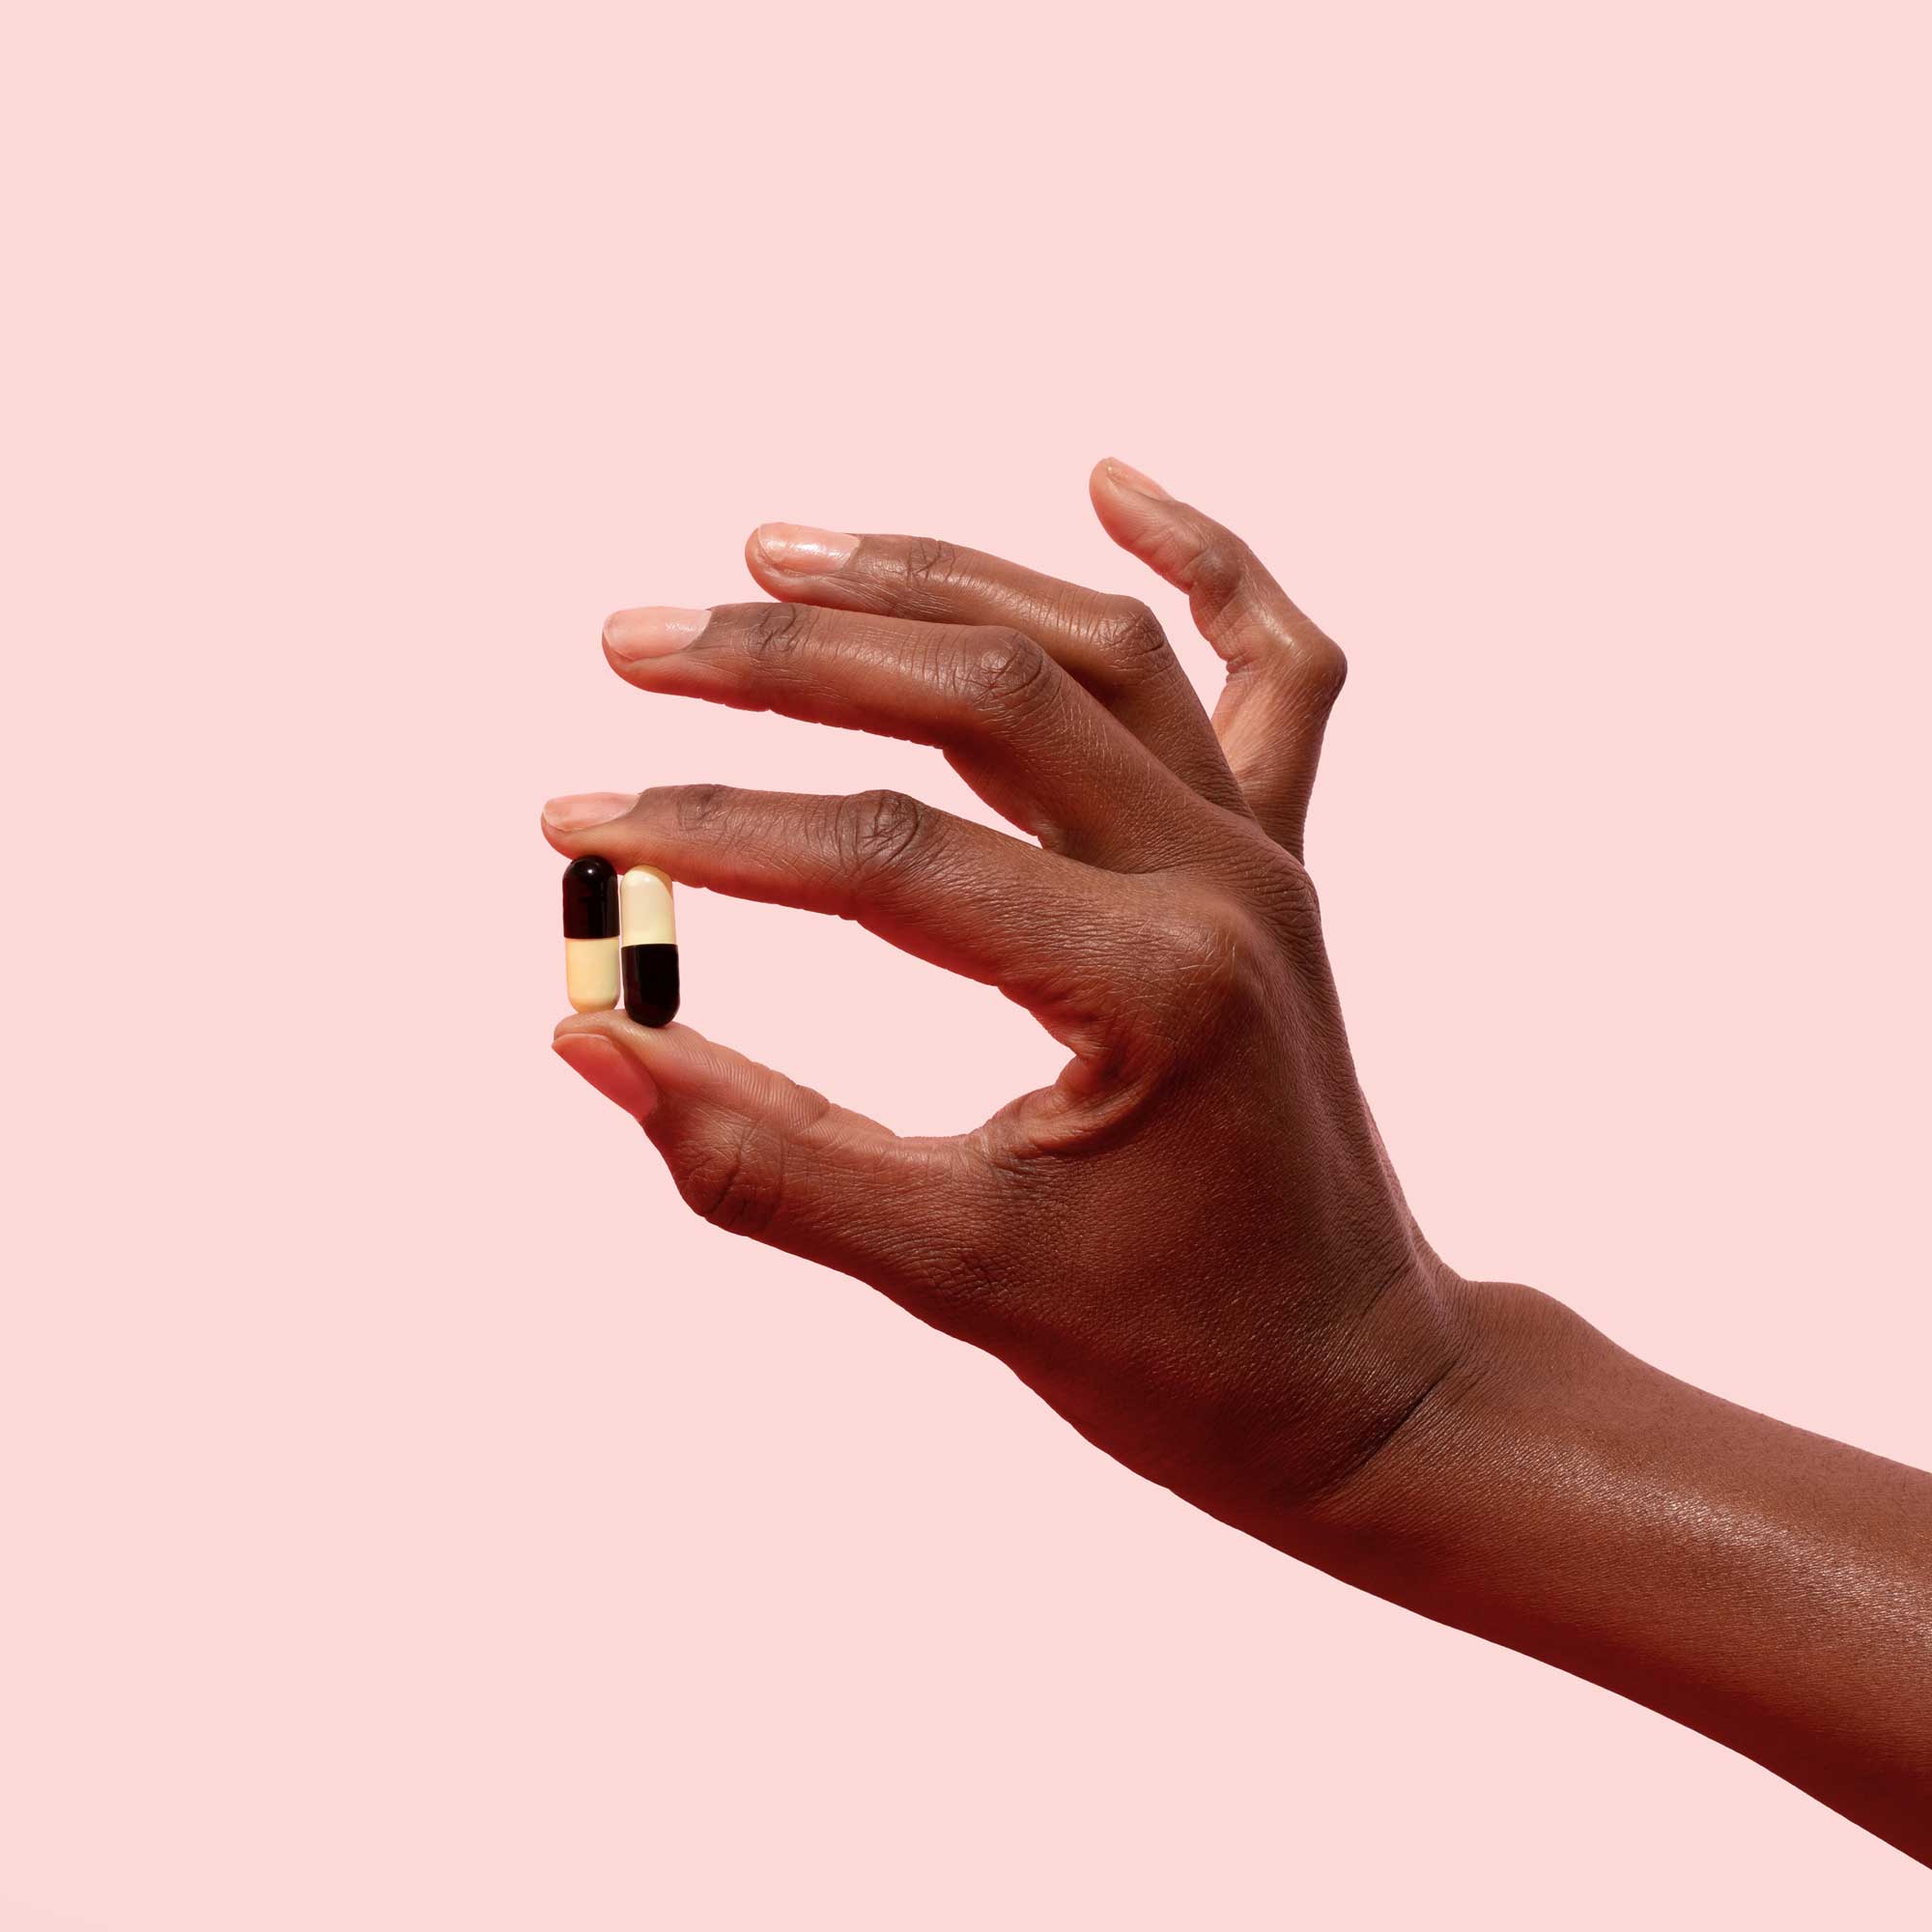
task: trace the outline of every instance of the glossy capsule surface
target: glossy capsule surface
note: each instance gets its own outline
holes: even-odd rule
[[[620,996],[620,925],[618,881],[614,867],[606,859],[593,855],[576,859],[565,868],[562,884],[562,914],[566,954],[566,986],[570,1006],[579,1012],[609,1010],[617,1007]]]
[[[679,1006],[679,963],[671,883],[662,869],[637,866],[624,872],[620,885],[621,916],[621,975],[624,1009],[633,1021],[648,1027],[663,1027],[674,1017]]]

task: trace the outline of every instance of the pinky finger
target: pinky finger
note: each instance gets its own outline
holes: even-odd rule
[[[1110,536],[1188,595],[1195,623],[1227,665],[1227,683],[1213,715],[1214,731],[1253,812],[1268,832],[1297,857],[1301,855],[1305,819],[1326,720],[1347,673],[1343,652],[1296,607],[1247,545],[1233,532],[1133,469],[1111,459],[1096,466],[1089,484],[1094,504]]]

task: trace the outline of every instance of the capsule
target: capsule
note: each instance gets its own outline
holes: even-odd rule
[[[620,994],[619,892],[616,870],[608,859],[587,855],[570,863],[562,879],[562,917],[565,941],[567,995],[573,1009],[582,1012],[611,1010],[618,1005]]]
[[[671,882],[662,870],[642,865],[626,870],[621,879],[621,974],[624,1008],[630,1019],[646,1027],[663,1027],[674,1017],[679,1004],[679,973]]]

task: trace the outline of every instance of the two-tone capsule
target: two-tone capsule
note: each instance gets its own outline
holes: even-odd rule
[[[566,953],[566,982],[569,1004],[579,1012],[610,1010],[617,1006],[620,994],[618,875],[610,861],[595,855],[579,858],[568,865],[562,879],[562,918]]]
[[[671,882],[660,868],[637,866],[619,877],[610,861],[593,855],[573,860],[562,876],[562,907],[569,1005],[579,1012],[611,1010],[621,1001],[630,1019],[647,1027],[663,1027],[674,1017],[679,1004],[679,970]]]
[[[665,871],[641,865],[624,872],[620,884],[621,983],[625,1010],[632,1020],[646,1027],[663,1027],[673,1018],[679,1007],[679,964],[671,883]]]

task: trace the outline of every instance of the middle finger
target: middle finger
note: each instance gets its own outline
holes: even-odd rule
[[[620,612],[606,624],[605,648],[615,669],[636,686],[935,745],[982,798],[1051,849],[1118,870],[1151,870],[1191,857],[1212,839],[1211,810],[1025,634],[1005,628],[915,622],[789,604],[721,606],[709,611],[647,609]]]

